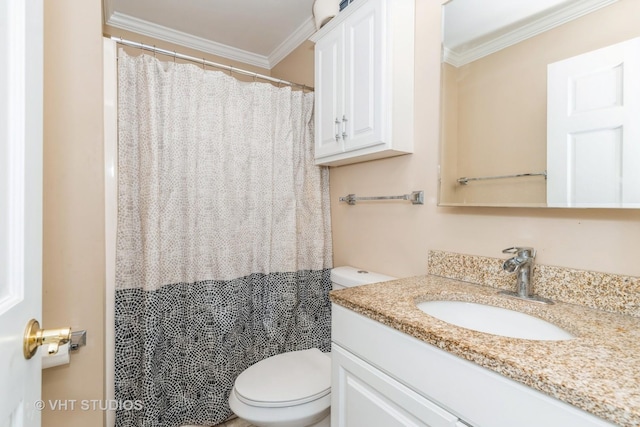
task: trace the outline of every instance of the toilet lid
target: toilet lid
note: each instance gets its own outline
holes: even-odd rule
[[[239,400],[249,405],[264,407],[281,407],[298,405],[318,399],[330,393],[331,381],[331,357],[314,348],[306,350],[289,352],[267,358],[253,365],[240,374],[235,382],[235,393]]]

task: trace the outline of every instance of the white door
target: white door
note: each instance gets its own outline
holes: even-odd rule
[[[41,420],[36,401],[41,397],[41,360],[38,356],[27,361],[23,355],[23,336],[26,324],[32,318],[41,319],[42,243],[42,111],[43,7],[42,0],[1,0],[0,5],[0,56],[2,63],[0,70],[0,424],[4,427],[39,426]]]
[[[343,114],[340,118],[346,152],[385,143],[383,139],[385,122],[383,118],[383,107],[391,100],[384,98],[387,91],[383,86],[384,59],[382,54],[387,51],[386,46],[387,37],[383,32],[383,17],[387,15],[384,8],[389,7],[385,1],[368,1],[353,13],[345,22],[345,105]]]
[[[631,40],[548,65],[547,201],[549,206],[640,207],[640,110],[640,37]]]
[[[316,84],[315,101],[315,155],[316,159],[344,152],[344,142],[341,129],[344,100],[343,83],[344,78],[343,53],[343,26],[339,26],[326,35],[315,44],[315,80]]]
[[[332,385],[331,426],[336,427],[460,427],[458,418],[357,357],[333,342],[332,350]]]

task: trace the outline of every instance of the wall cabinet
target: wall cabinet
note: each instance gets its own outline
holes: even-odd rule
[[[315,43],[315,152],[316,164],[339,165],[410,153],[413,149],[414,47],[414,0],[360,0],[349,5],[311,38]]]
[[[332,395],[331,422],[333,427],[445,426],[504,427],[613,427],[611,423],[473,363],[460,358],[340,306],[332,304]]]

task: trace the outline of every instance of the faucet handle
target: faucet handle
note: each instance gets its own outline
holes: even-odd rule
[[[536,254],[536,252],[534,248],[530,247],[511,247],[503,250],[502,249],[502,253],[509,254],[516,254],[516,256],[521,257],[531,258],[535,258]]]

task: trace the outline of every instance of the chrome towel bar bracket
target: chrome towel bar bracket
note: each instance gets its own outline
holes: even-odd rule
[[[365,201],[388,200],[406,200],[411,201],[411,203],[415,205],[417,204],[421,205],[424,204],[424,191],[413,191],[413,193],[396,196],[378,196],[358,197],[354,194],[350,194],[346,196],[339,197],[339,202],[346,202],[350,205],[355,205],[357,201]]]

